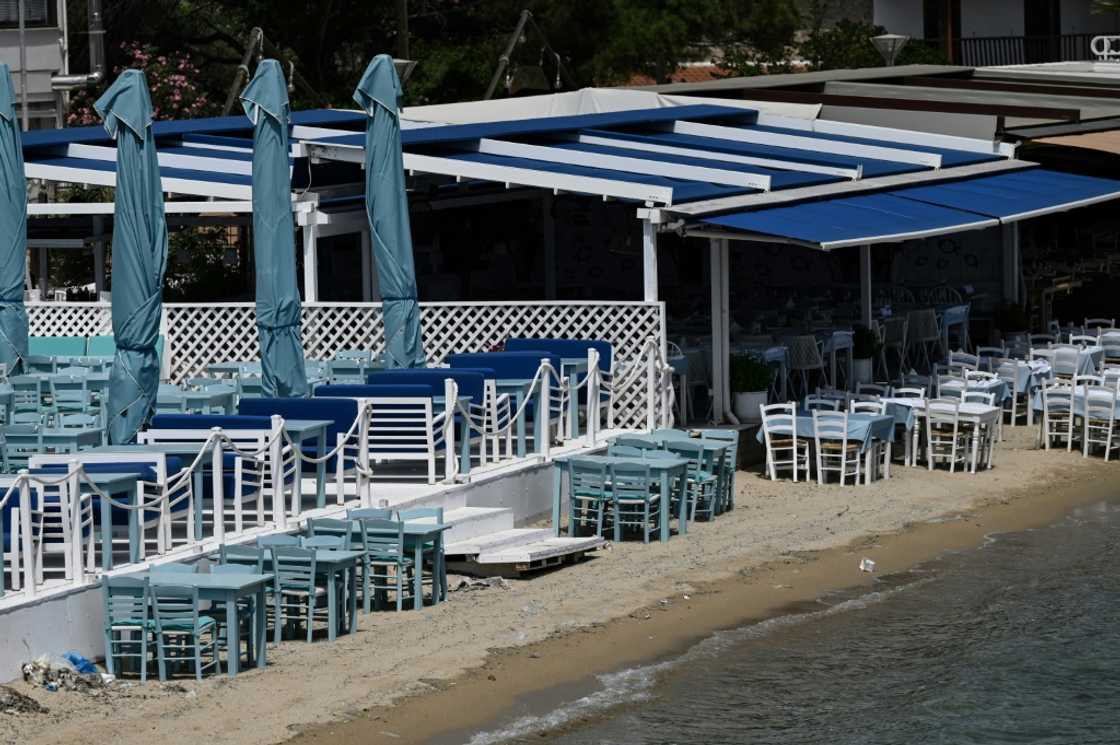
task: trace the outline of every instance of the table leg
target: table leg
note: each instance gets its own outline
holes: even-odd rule
[[[679,485],[681,491],[682,497],[679,504],[678,529],[680,535],[686,535],[688,531],[689,512],[688,509],[688,498],[682,498],[687,496],[687,468],[682,466],[680,470]]]
[[[873,441],[867,445],[864,456],[864,475],[863,482],[865,486],[869,486],[871,482],[872,456],[875,449]]]
[[[230,677],[236,676],[239,671],[240,655],[240,626],[237,605],[236,594],[231,591],[227,595],[225,601],[227,644],[227,670]]]
[[[414,543],[413,553],[414,567],[414,609],[421,610],[423,606],[423,597],[422,593],[423,581],[423,566],[422,562],[423,554],[423,541],[418,539]]]
[[[970,472],[975,475],[977,468],[978,452],[979,448],[980,432],[981,427],[979,419],[977,419],[974,424],[971,448],[971,459]]]
[[[256,667],[261,668],[266,666],[267,629],[266,618],[267,613],[265,584],[261,583],[256,592],[254,620],[254,629],[256,637]]]
[[[438,532],[435,543],[435,548],[437,552],[436,557],[438,560],[438,576],[440,591],[439,602],[446,602],[448,593],[444,546],[444,538],[443,531]]]
[[[130,561],[135,564],[143,559],[143,540],[142,531],[143,515],[141,510],[134,509],[129,511],[129,524],[128,528]],[[142,488],[138,479],[133,495],[133,507],[143,504]]]
[[[660,538],[661,542],[667,542],[670,537],[670,515],[671,489],[670,487],[671,481],[669,469],[661,468],[660,485],[661,493],[660,516]],[[682,505],[685,501],[685,496],[682,492]]]
[[[326,461],[322,461],[316,464],[316,505],[319,509],[325,507]],[[317,458],[323,458],[327,451],[327,447],[326,438],[327,434],[325,428],[319,432],[316,441],[316,454]],[[299,472],[302,473],[302,460]]]
[[[347,569],[348,587],[348,606],[349,622],[347,628],[347,633],[355,633],[357,629],[357,566],[356,562]]]
[[[328,611],[328,639],[332,641],[336,639],[339,626],[338,607],[338,583],[341,578],[338,575],[341,569],[337,567],[332,567],[327,576],[328,581],[327,585]],[[314,598],[309,600],[313,607],[314,602]],[[308,623],[311,624],[311,618],[308,618]]]
[[[113,562],[112,557],[112,507],[108,499],[100,499],[100,521],[102,536],[102,569],[105,571],[112,569]]]

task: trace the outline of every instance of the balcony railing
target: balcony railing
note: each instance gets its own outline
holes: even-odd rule
[[[1071,61],[1086,61],[1098,59],[1091,49],[1092,39],[1102,34],[1096,33],[1043,36],[1020,36],[964,37],[953,40],[951,61],[955,64],[978,67],[987,66],[1026,64]],[[937,39],[928,39],[925,43],[930,46],[943,49],[944,41]]]

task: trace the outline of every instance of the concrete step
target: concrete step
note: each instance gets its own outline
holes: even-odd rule
[[[607,542],[602,537],[593,536],[589,537],[551,537],[533,542],[502,547],[479,554],[476,560],[479,564],[529,564],[568,555],[597,549]]]
[[[476,556],[482,553],[510,549],[516,546],[538,542],[551,536],[551,529],[510,529],[487,534],[445,545],[445,553],[450,556]]]
[[[444,522],[451,526],[444,534],[445,545],[469,540],[482,536],[512,529],[514,525],[514,513],[511,509],[498,507],[461,507],[444,511]]]

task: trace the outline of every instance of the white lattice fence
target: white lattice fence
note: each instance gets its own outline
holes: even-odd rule
[[[511,336],[586,338],[610,340],[622,362],[638,354],[646,338],[664,339],[664,320],[662,304],[637,302],[538,302],[448,303],[421,303],[421,320],[425,350],[431,362],[441,362],[451,351],[487,351]],[[217,304],[170,304],[164,305],[168,376],[174,383],[204,373],[207,365],[217,362],[257,359],[259,352],[254,306],[250,303],[225,303]],[[381,306],[377,303],[317,303],[304,305],[302,337],[308,359],[329,359],[343,349],[365,349],[380,353],[385,342]],[[111,334],[109,305],[94,303],[42,303],[29,306],[32,335],[49,336]],[[617,426],[644,426],[647,393],[645,378],[618,395],[615,419]]]

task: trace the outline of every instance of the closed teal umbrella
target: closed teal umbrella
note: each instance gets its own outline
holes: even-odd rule
[[[112,239],[112,320],[116,350],[110,377],[107,410],[109,439],[112,444],[129,443],[154,410],[159,382],[159,361],[156,349],[162,308],[162,288],[166,266],[168,241],[162,187],[152,126],[152,108],[146,78],[140,70],[125,70],[93,106],[103,119],[105,128],[116,141],[117,149],[114,228]]]
[[[422,345],[419,312],[407,197],[405,192],[398,110],[401,87],[391,56],[378,54],[368,66],[354,94],[354,98],[367,115],[365,143],[365,186],[366,210],[371,229],[371,244],[382,298],[386,345],[386,362],[389,367],[422,367],[427,364]]]
[[[259,63],[254,77],[240,96],[243,107],[254,125],[254,141],[252,171],[253,232],[256,284],[256,312],[261,354],[263,396],[268,397],[306,396],[308,392],[303,351],[300,337],[301,305],[296,276],[294,231],[292,218],[289,131],[290,110],[286,84],[279,63],[271,58]]]
[[[23,300],[26,250],[27,196],[20,132],[16,119],[14,90],[8,65],[0,63],[0,362],[6,365],[9,372],[19,372],[28,349],[28,322]]]

